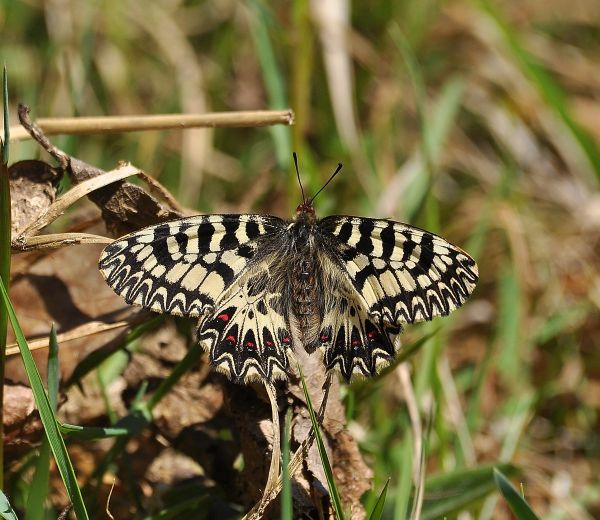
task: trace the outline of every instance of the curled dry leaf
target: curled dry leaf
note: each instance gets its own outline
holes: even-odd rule
[[[25,160],[12,164],[8,170],[10,186],[11,204],[11,225],[12,235],[16,236],[18,232],[42,215],[56,199],[57,187],[62,174],[59,170],[52,167],[44,162],[36,160]]]
[[[35,409],[35,403],[32,391],[29,387],[19,384],[5,383],[4,388],[3,403],[4,443],[7,462],[18,458],[24,452],[28,451],[32,445],[39,443],[42,437],[41,423]]]

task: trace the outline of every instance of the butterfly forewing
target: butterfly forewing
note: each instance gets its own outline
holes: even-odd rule
[[[364,304],[369,314],[389,324],[411,323],[416,321],[429,320],[436,316],[445,315],[463,304],[473,290],[478,279],[477,267],[473,259],[460,249],[435,234],[410,226],[392,221],[356,217],[332,216],[322,220],[319,225],[321,233],[333,235],[329,252],[348,277],[358,297]]]
[[[190,217],[149,227],[120,238],[105,248],[100,259],[99,267],[108,284],[129,303],[139,305],[157,312],[188,316],[199,316],[212,307],[226,289],[234,282],[256,255],[261,238],[277,232],[286,223],[276,217],[256,215],[208,215]]]

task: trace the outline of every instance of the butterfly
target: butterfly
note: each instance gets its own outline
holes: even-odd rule
[[[304,349],[310,354],[320,351],[327,370],[337,369],[348,382],[356,376],[373,376],[394,360],[398,347],[395,337],[402,331],[402,325],[446,315],[463,304],[473,291],[478,279],[477,264],[468,254],[435,234],[394,220],[346,216],[316,217],[313,203],[314,197],[307,199],[303,199],[291,221],[260,214],[219,214],[193,216],[151,226],[117,239],[103,250],[98,266],[109,286],[127,302],[158,312],[198,318],[197,339],[207,352],[211,365],[237,383],[283,380],[289,376],[293,350]],[[327,183],[338,173],[341,163]]]

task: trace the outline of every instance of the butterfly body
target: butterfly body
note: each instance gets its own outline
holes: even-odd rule
[[[290,371],[290,353],[301,348],[310,353],[320,351],[327,369],[336,369],[348,380],[355,376],[371,376],[393,361],[398,345],[396,338],[403,324],[447,314],[464,302],[473,290],[478,277],[476,264],[466,253],[434,234],[394,221],[335,215],[318,220],[311,204],[305,202],[299,206],[293,219],[286,221],[274,216],[252,215],[211,215],[190,217],[149,227],[124,237],[107,246],[100,259],[100,269],[110,286],[128,302],[160,312],[198,317],[197,338],[208,352],[212,365],[236,382],[285,379]]]

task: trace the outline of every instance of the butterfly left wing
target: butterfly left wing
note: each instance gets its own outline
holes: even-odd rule
[[[277,217],[257,215],[200,215],[163,223],[145,228],[116,240],[104,249],[100,258],[99,267],[109,286],[128,303],[138,305],[156,312],[197,317],[210,310],[220,296],[256,258],[260,241],[276,234],[284,228],[285,222]]]

